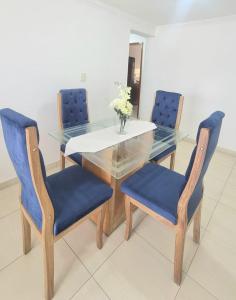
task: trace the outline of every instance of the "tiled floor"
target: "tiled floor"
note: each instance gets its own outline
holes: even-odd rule
[[[104,246],[102,250],[97,249],[95,243],[95,226],[89,220],[67,235],[55,244],[55,299],[70,300],[103,300],[107,299],[120,300],[158,299],[195,300],[209,299],[236,300],[236,158],[217,152],[214,157],[205,182],[205,195],[203,205],[201,231],[201,242],[199,247],[192,240],[192,228],[188,231],[184,259],[184,279],[180,288],[173,281],[173,262],[174,236],[173,232],[140,211],[135,212],[134,230],[131,238],[128,242],[124,241],[124,223],[108,238],[104,238]],[[18,185],[0,191],[0,299],[7,300],[33,300],[42,299],[43,284],[42,269],[42,258],[40,244],[34,236],[32,240],[32,250],[27,256],[22,255],[22,248],[21,229],[18,208]],[[182,173],[185,171],[193,145],[183,141],[178,148],[176,170]]]

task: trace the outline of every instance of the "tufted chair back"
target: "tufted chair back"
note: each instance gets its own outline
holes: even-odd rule
[[[153,122],[158,125],[167,126],[165,127],[175,128],[176,126],[177,119],[181,94],[171,92],[161,91],[160,90],[156,92],[156,94],[155,103],[153,108],[152,117],[152,122]]]
[[[4,137],[7,149],[12,162],[16,172],[21,184],[21,197],[22,203],[24,207],[31,216],[38,228],[41,229],[42,223],[42,215],[40,206],[34,187],[31,175],[27,151],[25,129],[28,127],[36,127],[38,133],[37,124],[35,121],[20,114],[8,108],[0,110],[0,114],[2,125]],[[42,157],[41,152],[39,152],[40,156],[42,172],[45,180],[46,174],[44,162]]]
[[[217,111],[210,115],[210,117],[200,123],[198,130],[196,141],[196,145],[194,149],[190,160],[189,165],[186,171],[185,178],[186,176],[186,182],[187,182],[190,176],[193,166],[196,154],[201,128],[205,128],[209,129],[209,139],[206,152],[205,157],[200,175],[193,194],[194,195],[194,193],[202,193],[203,187],[203,181],[205,174],[207,170],[212,157],[215,151],[218,142],[219,136],[221,129],[222,121],[225,115],[222,111]],[[200,200],[197,198],[193,196],[192,199],[191,198],[189,202],[188,209],[190,211],[194,211],[198,204]]]
[[[65,89],[60,91],[61,101],[61,121],[63,128],[66,128],[76,126],[76,125],[88,123],[88,114],[86,96],[86,90],[84,89]]]

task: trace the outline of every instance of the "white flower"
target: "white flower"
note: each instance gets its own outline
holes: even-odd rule
[[[131,116],[132,112],[133,106],[128,100],[130,99],[131,88],[129,87],[120,86],[119,89],[119,94],[120,98],[117,98],[112,101],[110,105],[119,115],[122,115],[127,117]]]

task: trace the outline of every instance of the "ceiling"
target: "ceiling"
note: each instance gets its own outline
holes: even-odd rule
[[[108,5],[112,6],[142,19],[150,23],[157,25],[161,25],[179,23],[199,20],[232,15],[236,13],[236,0],[99,0]]]

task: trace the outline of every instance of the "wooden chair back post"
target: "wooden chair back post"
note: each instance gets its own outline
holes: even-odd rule
[[[60,91],[57,95],[57,102],[58,116],[58,120],[59,128],[62,129],[63,129],[62,114],[62,99]]]
[[[182,112],[183,108],[184,96],[180,96],[179,101],[177,116],[176,120],[175,129],[179,129],[180,122],[181,120]]]
[[[37,132],[35,127],[27,127],[26,130],[26,139],[27,149],[29,161],[31,175],[33,183],[40,205],[42,213],[42,234],[44,233],[49,234],[53,234],[54,214],[54,209],[53,207],[45,185],[41,167],[39,152],[38,143]]]
[[[209,139],[209,129],[207,128],[202,128],[200,134],[197,148],[195,158],[191,172],[190,176],[186,185],[179,200],[178,205],[177,214],[178,212],[178,223],[177,225],[183,224],[187,226],[188,219],[187,214],[187,210],[189,201],[193,193],[199,178],[203,165],[205,157]]]

